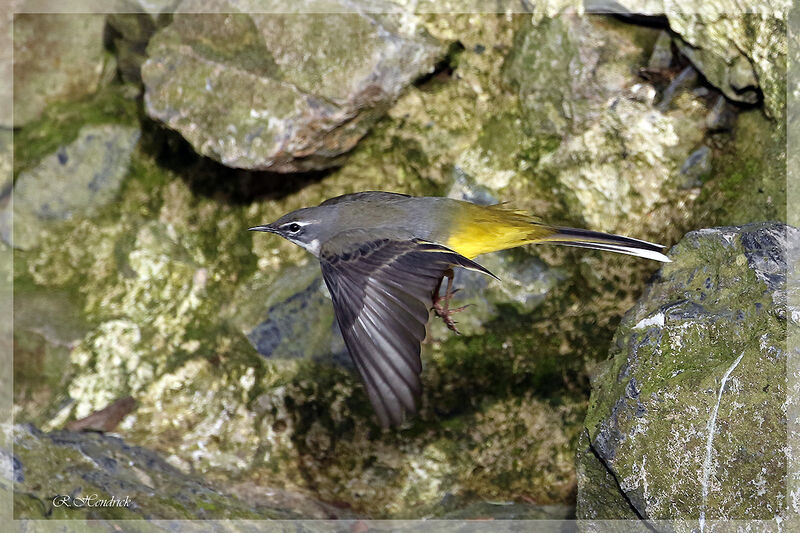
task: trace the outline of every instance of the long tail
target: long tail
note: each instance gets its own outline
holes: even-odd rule
[[[663,262],[672,262],[663,252],[665,248],[661,245],[627,237],[588,230],[554,226],[540,222],[525,212],[507,208],[505,205],[480,206],[466,202],[456,202],[454,229],[447,238],[445,246],[471,259],[482,254],[529,244],[548,243],[602,250],[626,254]]]
[[[621,253],[654,260],[664,262],[671,262],[670,258],[663,254],[664,246],[628,237],[589,230],[554,226],[550,226],[542,224],[536,232],[537,236],[534,242],[547,243],[601,250]],[[541,229],[545,228],[555,231],[542,237]]]

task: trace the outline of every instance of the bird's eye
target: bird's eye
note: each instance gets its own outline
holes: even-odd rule
[[[292,223],[287,226],[287,230],[291,233],[296,233],[300,231],[301,227],[298,223]]]

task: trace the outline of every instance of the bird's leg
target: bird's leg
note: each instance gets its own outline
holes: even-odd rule
[[[452,297],[459,289],[453,289],[454,272],[451,268],[444,272],[443,276],[439,281],[433,293],[433,309],[437,316],[441,318],[450,330],[454,331],[456,334],[460,334],[451,315],[458,312],[462,311],[468,307],[468,305],[462,306],[454,309],[450,309],[449,302]],[[445,277],[448,280],[444,296],[440,296],[440,288]]]

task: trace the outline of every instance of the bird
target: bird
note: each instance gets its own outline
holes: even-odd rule
[[[449,309],[455,267],[473,270],[498,279],[473,259],[480,255],[529,244],[547,243],[616,252],[663,262],[670,262],[661,245],[641,240],[589,230],[548,225],[525,212],[509,208],[507,204],[483,205],[445,197],[418,197],[394,192],[366,191],[339,196],[324,201],[318,206],[299,209],[282,216],[272,223],[250,227],[250,231],[274,233],[305,249],[319,260],[324,281],[328,289],[342,336],[382,427],[398,426],[416,413],[421,392],[421,347],[431,309],[457,334],[452,314],[464,309]],[[439,294],[445,278],[448,282],[444,295]]]

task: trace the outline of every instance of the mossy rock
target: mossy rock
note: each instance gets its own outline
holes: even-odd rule
[[[54,103],[80,99],[93,93],[113,77],[116,65],[114,58],[104,47],[105,14],[56,13],[48,14],[27,13],[14,15],[14,126],[19,127],[36,120],[47,106]]]
[[[410,82],[431,71],[442,48],[419,28],[412,14],[402,25],[389,24],[365,11],[346,13],[239,13],[231,4],[225,14],[183,12],[179,6],[170,24],[151,38],[147,49],[148,59],[140,69],[146,90],[145,105],[149,115],[181,133],[198,152],[231,167],[289,172],[323,169],[341,163],[341,155],[353,148]]]
[[[787,269],[796,269],[799,230],[777,223],[761,223],[701,230],[690,233],[669,253],[674,262],[665,266],[621,324],[609,360],[598,366],[592,381],[592,395],[585,423],[591,452],[580,454],[579,518],[595,519],[616,517],[607,494],[618,494],[616,501],[627,501],[635,515],[654,520],[686,519],[715,520],[770,519],[782,512],[787,461],[785,408],[787,352],[785,342],[790,309],[786,308]],[[592,484],[605,480],[606,495]],[[590,473],[604,470],[611,474],[599,477]]]
[[[14,430],[15,452],[13,463],[15,502],[15,519],[107,520],[156,519],[260,519],[287,516],[266,511],[258,512],[235,498],[215,491],[198,478],[181,473],[152,451],[130,445],[118,438],[92,433],[53,432],[45,434],[30,426],[16,426]],[[107,504],[99,505],[99,500],[106,500]]]
[[[142,132],[114,201],[60,222],[30,249],[16,252],[14,277],[24,301],[19,313],[37,309],[37,294],[49,293],[53,311],[79,315],[80,334],[59,350],[33,327],[17,336],[28,360],[20,361],[20,416],[51,431],[131,394],[140,405],[116,428],[128,443],[157,450],[184,474],[199,473],[206,482],[253,498],[264,487],[290,494],[309,494],[330,503],[313,511],[343,516],[343,506],[372,517],[482,516],[492,510],[485,501],[516,502],[505,516],[532,516],[538,504],[572,512],[577,474],[571,459],[582,431],[588,387],[587,366],[605,356],[623,312],[632,306],[658,265],[630,257],[542,246],[481,258],[505,283],[465,275],[458,280],[464,302],[476,304],[462,315],[464,336],[454,337],[436,322],[423,349],[425,391],[419,417],[395,431],[379,428],[358,377],[335,357],[345,356],[315,260],[301,249],[277,237],[247,232],[247,227],[271,221],[283,213],[352,191],[383,189],[419,195],[449,195],[485,202],[510,201],[557,223],[614,229],[667,243],[693,224],[696,190],[680,189],[683,162],[709,139],[702,124],[706,103],[686,87],[665,112],[631,89],[658,33],[604,17],[548,21],[529,15],[449,15],[420,15],[420,26],[442,43],[453,43],[434,75],[411,84],[336,169],[291,175],[234,170],[197,154],[186,141],[143,116],[129,88],[115,85],[80,103],[51,105],[39,121],[19,131],[15,172],[20,176],[77,139],[85,125],[137,126]],[[575,39],[599,64],[600,80],[587,71],[596,97],[569,129],[537,133],[535,101],[540,88],[530,78],[547,73],[529,70],[540,30]],[[767,210],[747,204],[756,179],[749,174],[734,179],[729,202],[699,196],[708,209],[707,224],[728,214],[741,223],[766,217]],[[233,41],[215,56],[243,68],[285,77],[267,56],[251,57]],[[711,192],[730,173],[713,171],[719,155],[734,172],[737,151],[720,135],[721,148],[712,142],[712,172],[702,178]],[[40,369],[67,362],[63,376],[47,368],[48,396],[32,385]],[[569,34],[575,28],[605,39],[602,55],[591,55],[590,42]],[[770,123],[743,114],[741,143]],[[619,182],[629,184],[618,206],[602,198]],[[261,326],[278,330],[281,335],[250,335]],[[615,43],[621,43],[625,61],[614,59]],[[604,183],[604,170],[626,166]],[[636,148],[627,162],[624,148]],[[747,154],[776,153],[755,148]],[[55,319],[41,315],[45,328]]]

